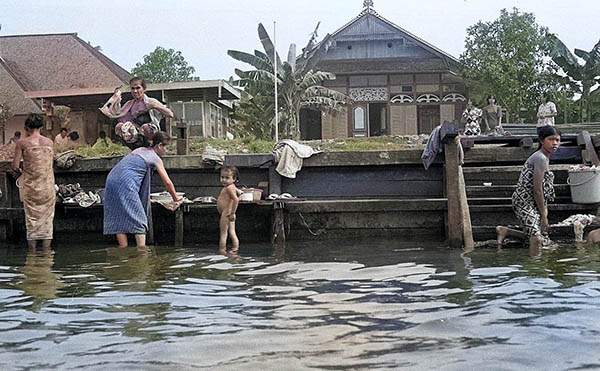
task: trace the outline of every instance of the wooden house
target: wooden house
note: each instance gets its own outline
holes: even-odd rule
[[[199,80],[197,81],[147,84],[146,94],[163,102],[172,110],[175,116],[175,121],[186,121],[189,126],[188,136],[221,138],[225,138],[230,121],[229,117],[232,109],[232,101],[240,99],[240,92],[223,80]],[[95,117],[96,121],[86,119],[86,130],[92,133],[92,138],[86,142],[91,143],[96,140],[98,132],[102,130],[109,134],[113,132],[114,122],[102,115],[98,109],[110,98],[114,91],[114,87],[108,88],[86,89],[73,89],[58,91],[42,91],[26,93],[27,97],[48,100],[53,103],[71,107],[73,111],[79,112],[85,117]],[[173,136],[177,135],[174,124],[170,119],[166,124],[166,129]],[[132,98],[127,85],[122,88],[123,93],[122,98],[123,102]]]
[[[39,92],[72,90],[73,89],[89,89],[114,88],[128,82],[131,76],[127,71],[105,56],[100,51],[78,37],[75,32],[65,34],[49,34],[0,36],[0,101],[7,105],[15,116],[5,125],[3,136],[7,141],[15,130],[22,130],[26,115],[31,112],[42,113],[44,105],[38,96]],[[71,111],[71,128],[79,132],[83,138],[90,140],[95,139],[96,132],[88,129],[88,123],[102,120],[95,112],[87,114],[75,108]]]
[[[405,30],[375,12],[370,1],[365,1],[365,7],[358,16],[322,40],[315,48],[321,48],[314,53],[318,59],[316,69],[335,73],[336,80],[326,81],[324,85],[348,95],[353,101],[345,113],[334,115],[306,108],[301,111],[300,127],[303,139],[318,139],[396,135],[428,134],[436,126],[444,121],[453,121],[459,119],[466,104],[466,88],[462,78],[459,74],[460,64],[456,58]]]
[[[114,122],[106,117],[98,110],[109,98],[116,87],[123,86],[123,100],[130,99],[128,83],[132,76],[124,69],[73,33],[65,34],[21,35],[0,37],[0,102],[9,107],[14,116],[4,126],[2,143],[9,140],[16,130],[22,130],[25,118],[29,112],[52,114],[44,108],[53,104],[70,106],[70,130],[78,131],[83,141],[92,144],[97,139],[99,131],[112,132]],[[189,136],[226,137],[232,100],[239,99],[239,92],[223,80],[208,80],[148,85],[147,94],[168,104],[178,119],[187,121],[190,126]],[[50,128],[54,133],[45,132],[50,137],[57,132],[57,128]]]

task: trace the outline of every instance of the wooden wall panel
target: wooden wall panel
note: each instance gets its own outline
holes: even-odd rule
[[[332,116],[325,112],[321,112],[321,123],[322,135],[322,139],[332,139],[334,138],[333,129]]]
[[[427,171],[423,169],[422,164],[412,166],[340,167],[322,167],[318,168],[304,167],[297,174],[295,179],[282,178],[282,192],[288,192],[297,197],[316,198],[365,197],[435,198],[443,196],[443,167],[431,167]]]
[[[390,105],[390,135],[403,135],[405,132],[405,114],[404,116],[405,111],[402,106],[398,105]]]
[[[348,136],[347,109],[342,112],[337,112],[335,116],[332,117],[333,134],[334,138],[347,138]]]
[[[418,135],[417,110],[417,105],[405,105],[405,110],[406,134],[407,135]]]
[[[440,107],[440,123],[442,123],[446,121],[451,122],[455,121],[455,105],[453,104],[441,104]]]

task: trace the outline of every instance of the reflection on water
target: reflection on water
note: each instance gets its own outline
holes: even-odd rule
[[[473,369],[559,369],[600,367],[600,255],[597,246],[561,246],[532,258],[525,249],[479,249],[464,255],[459,250],[392,241],[337,241],[329,243],[307,243],[290,247],[284,254],[275,253],[267,246],[244,246],[240,257],[225,257],[207,249],[156,247],[146,249],[60,246],[54,251],[28,251],[11,247],[0,252],[0,369],[24,368],[93,369],[195,369],[200,367],[226,369],[338,369],[342,368]]]

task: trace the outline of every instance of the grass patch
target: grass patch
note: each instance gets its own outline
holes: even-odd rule
[[[300,143],[308,145],[317,150],[327,152],[353,151],[357,152],[372,151],[395,151],[411,149],[424,149],[426,136],[416,136],[382,136],[378,137],[301,141]],[[195,137],[189,139],[189,154],[196,155],[201,155],[208,146],[218,150],[222,150],[230,154],[266,154],[271,153],[275,142],[249,137],[231,140]],[[86,158],[99,157],[108,157],[124,155],[131,152],[129,148],[113,142],[109,147],[97,148],[89,146],[77,147],[76,153]],[[168,154],[176,154],[176,140],[172,140],[168,147]]]

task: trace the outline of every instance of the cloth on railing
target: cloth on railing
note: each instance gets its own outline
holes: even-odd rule
[[[430,134],[426,147],[423,152],[421,158],[425,169],[428,169],[435,159],[438,153],[443,152],[443,145],[441,135],[440,133],[442,125],[439,125],[434,128]],[[464,152],[462,146],[458,140],[459,156],[459,162],[461,166],[464,162]]]
[[[303,159],[311,157],[312,155],[321,152],[319,151],[315,151],[312,147],[301,144],[293,140],[286,139],[280,141],[275,144],[272,152],[276,163],[278,163],[276,170],[279,174],[288,178],[295,178],[297,173],[301,168],[303,163]]]
[[[421,158],[425,169],[428,169],[435,159],[438,153],[443,152],[443,147],[440,134],[441,125],[437,125],[432,131],[429,136],[426,147],[423,152]]]
[[[59,154],[55,157],[54,162],[56,166],[57,167],[61,169],[68,169],[74,166],[77,160],[83,158],[83,157],[76,154],[74,150],[68,150],[70,151],[66,151]]]
[[[216,149],[209,145],[207,145],[202,154],[202,161],[209,164],[213,164],[215,167],[222,166],[227,152],[226,150],[220,150]]]

